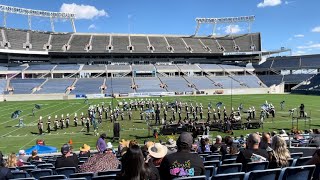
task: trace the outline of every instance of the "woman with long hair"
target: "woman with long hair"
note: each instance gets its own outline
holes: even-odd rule
[[[225,144],[221,146],[220,151],[223,157],[227,154],[229,154],[233,155],[238,153],[239,151],[237,147],[233,142],[233,138],[230,136],[226,136],[224,140],[224,142]]]
[[[1,180],[5,180],[14,179],[13,174],[12,176],[11,170],[6,167],[7,163],[6,162],[3,158],[3,155],[1,151],[0,152],[0,178]]]
[[[13,168],[11,167],[16,168],[17,166],[17,158],[15,154],[16,153],[11,153],[8,157],[7,163],[7,167]]]
[[[137,145],[131,145],[133,146],[129,147],[127,152],[125,156],[126,156],[123,162],[122,167],[121,178],[119,179],[132,180],[142,180],[149,179],[148,176],[147,169],[145,168],[145,164],[144,157],[142,153],[141,148]]]
[[[272,139],[271,148],[274,149],[270,152],[269,157],[269,169],[276,168],[280,168],[288,166],[288,159],[291,157],[290,154],[289,150],[287,149],[287,145],[285,140],[282,137],[278,136],[274,136]]]

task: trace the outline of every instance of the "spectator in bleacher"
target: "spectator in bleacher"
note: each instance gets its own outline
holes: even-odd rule
[[[76,154],[72,154],[71,151],[71,146],[68,144],[64,144],[61,148],[62,157],[58,158],[57,159],[55,163],[55,168],[69,167],[73,167],[77,168],[79,163],[79,162],[78,158]]]
[[[168,149],[168,150],[167,154],[171,154],[177,152],[177,148],[176,141],[175,141],[172,139],[168,139],[168,140],[165,144],[165,145]]]
[[[269,157],[269,156],[268,152],[264,149],[259,149],[260,137],[257,133],[254,133],[250,134],[247,140],[247,142],[246,149],[240,151],[240,152],[237,157],[236,162],[238,163],[242,163],[243,165],[243,169],[245,170],[248,162],[257,162],[266,161]]]
[[[222,142],[222,137],[219,135],[216,136],[216,140],[215,145],[214,143],[211,147],[211,152],[220,152],[221,146],[223,145]]]
[[[198,147],[197,152],[200,153],[210,152],[210,150],[209,139],[207,138],[201,138],[200,142],[200,146]]]
[[[175,153],[165,156],[160,166],[160,173],[161,179],[166,180],[172,179],[176,177],[193,176],[195,176],[204,175],[205,171],[203,162],[199,155],[198,154],[190,153],[190,150],[192,146],[193,140],[193,138],[191,134],[186,132],[182,132],[177,142],[178,151]]]
[[[26,154],[24,150],[19,150],[19,153],[18,160],[17,164],[19,167],[24,165],[24,162],[27,162],[28,156],[27,158]]]
[[[105,153],[101,154],[95,154],[91,157],[83,164],[80,166],[79,171],[80,172],[91,172],[98,173],[96,172],[106,171],[114,169],[117,169],[120,163],[120,162],[113,153]]]
[[[282,138],[283,137],[284,140],[287,141],[289,140],[289,137],[285,130],[282,129],[279,134]]]
[[[319,165],[320,163],[320,149],[319,149],[315,151],[312,157],[306,164],[307,165]]]
[[[135,145],[133,145],[129,147],[127,153],[124,155],[126,156],[125,160],[122,161],[122,167],[120,180],[121,179],[137,180],[152,179],[154,178],[149,177],[150,172],[149,169],[146,169],[143,155],[140,147],[139,146],[134,144]]]
[[[106,149],[106,144],[105,140],[107,137],[105,133],[101,134],[96,143],[96,147],[98,151],[98,152],[103,153]]]
[[[238,149],[236,145],[235,146],[234,141],[232,137],[230,136],[226,136],[224,139],[224,144],[221,146],[220,151],[222,155],[223,158],[226,154],[230,154],[232,155],[237,154],[239,150]]]
[[[287,145],[285,140],[281,137],[279,136],[275,136],[272,138],[272,142],[271,146],[272,150],[269,154],[269,169],[280,168],[282,168],[288,166],[288,161],[291,156],[289,150],[287,149]]]
[[[259,145],[259,146],[261,149],[265,149],[269,152],[270,151],[272,151],[271,146],[271,141],[270,134],[268,133],[262,133],[262,136],[261,141]]]
[[[16,168],[17,166],[17,158],[15,153],[11,153],[8,157],[7,162],[7,167],[12,168]]]
[[[41,161],[41,159],[38,155],[37,150],[33,150],[32,153],[32,155],[28,158],[27,162],[36,161]]]
[[[14,179],[13,175],[12,174],[10,169],[6,167],[7,164],[3,157],[3,155],[1,151],[0,152],[0,180],[5,180]]]
[[[90,157],[90,146],[86,145],[88,144],[83,144],[81,148],[80,146],[80,150],[79,157]]]
[[[114,149],[113,151],[113,146],[110,141],[109,143],[108,141],[105,152],[104,153],[116,154],[115,153]]]
[[[155,143],[154,145],[149,147],[148,150],[149,153],[147,157],[147,161],[149,158],[150,160],[154,166],[160,166],[161,163],[164,157],[167,153],[168,152],[168,148],[165,146],[159,143]],[[149,162],[148,160],[147,162]]]

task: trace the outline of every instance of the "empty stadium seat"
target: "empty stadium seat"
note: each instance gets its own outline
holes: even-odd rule
[[[41,180],[57,180],[62,179],[66,179],[68,178],[64,175],[51,175],[49,176],[43,176],[38,179]]]
[[[247,172],[255,170],[264,170],[268,168],[268,166],[269,162],[267,161],[263,162],[251,162],[247,163],[246,167],[245,172]]]
[[[240,173],[235,173],[223,174],[219,174],[212,177],[212,180],[243,180],[245,175],[245,173],[243,172],[238,172]]]
[[[37,179],[41,178],[40,177],[53,175],[53,171],[50,169],[37,169],[30,172],[30,174],[31,176]]]
[[[80,173],[70,174],[69,178],[86,178],[87,180],[91,180],[94,175],[95,174],[91,172],[88,172],[84,173]]]
[[[219,162],[222,158],[222,156],[220,155],[209,155],[205,157],[205,160],[208,161],[218,160]]]
[[[49,163],[45,163],[47,164],[41,164],[37,165],[37,168],[40,169],[54,169],[55,168],[53,164]]]
[[[267,170],[257,170],[246,173],[244,180],[270,180],[274,179],[274,180],[278,179],[279,175],[280,175],[281,169],[269,169]]]
[[[303,156],[303,152],[299,152],[295,153],[291,153],[290,152],[291,158],[296,159],[297,159]]]
[[[222,162],[222,164],[229,164],[236,163],[236,159],[235,158],[233,159],[224,159]]]
[[[295,166],[301,166],[306,165],[306,164],[312,157],[313,156],[310,156],[306,157],[301,157],[297,159],[294,165]]]
[[[309,166],[305,166],[291,167],[283,168],[279,176],[279,180],[310,180],[312,176],[315,169],[315,165],[307,165]]]
[[[208,179],[210,179],[215,173],[216,175],[215,170],[215,166],[205,166],[205,174],[207,178]]]
[[[14,179],[22,178],[26,178],[30,176],[29,175],[27,172],[21,171],[11,171],[12,175],[13,175]]]
[[[215,161],[205,161],[203,162],[204,166],[213,166],[217,167],[221,165],[219,164],[222,163],[218,160],[213,160]]]
[[[221,166],[217,167],[217,174],[223,174],[234,173],[241,172],[242,168],[242,164],[240,163],[236,163],[232,164],[220,165]]]
[[[100,176],[96,176],[91,179],[93,180],[116,180],[117,178],[117,176],[115,175],[104,175]]]
[[[70,175],[70,174],[74,174],[76,172],[76,168],[74,167],[65,167],[61,168],[58,168],[56,169],[56,173],[59,175],[65,175],[67,177],[71,176]]]
[[[111,170],[99,172],[97,174],[98,176],[111,175],[116,175],[120,173],[121,173],[121,169],[117,169],[115,170]]]

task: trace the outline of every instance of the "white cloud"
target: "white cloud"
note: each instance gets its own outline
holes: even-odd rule
[[[296,38],[303,38],[305,36],[302,34],[297,34],[293,36]]]
[[[307,53],[304,51],[299,51],[301,50],[294,52],[293,51],[293,55],[305,55]]]
[[[94,29],[98,29],[97,28],[95,24],[91,24],[88,28],[88,30]]]
[[[320,49],[320,43],[316,43],[318,44],[312,44],[304,46],[299,46],[296,48],[301,49]]]
[[[263,8],[269,6],[276,6],[281,4],[283,2],[280,0],[263,0],[263,2],[261,2],[256,6],[259,8]]]
[[[320,26],[318,26],[314,28],[310,31],[320,33]]]
[[[239,25],[229,25],[225,27],[225,33],[230,34],[235,34],[241,32],[242,30]]]
[[[103,16],[108,17],[108,13],[104,10],[99,10],[95,7],[94,6],[86,5],[83,4],[79,5],[74,3],[70,4],[63,3],[61,7],[60,8],[60,12],[76,13],[76,19],[92,19],[97,17],[101,17]]]

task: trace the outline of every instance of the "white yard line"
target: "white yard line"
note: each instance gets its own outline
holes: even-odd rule
[[[52,106],[47,107],[39,110],[38,112],[42,111],[43,110],[47,110],[45,109],[51,108],[62,104],[64,103],[59,103],[59,104]],[[13,121],[12,119],[1,123],[0,124],[1,125],[5,124],[12,121]],[[20,118],[24,117],[33,113],[28,113],[30,114],[25,114],[25,115],[18,117]]]
[[[32,142],[33,142],[39,137],[35,137],[35,138],[31,140],[27,143],[18,149],[22,149],[26,146]]]

